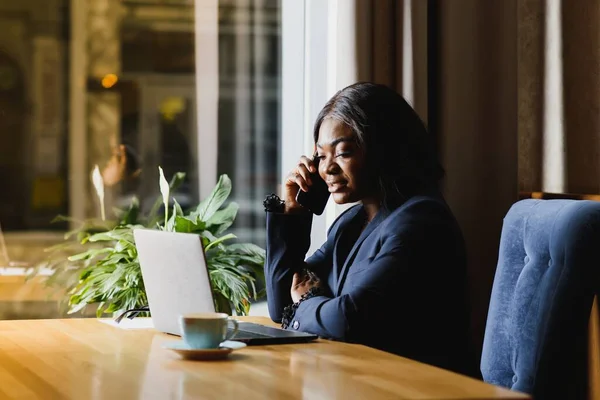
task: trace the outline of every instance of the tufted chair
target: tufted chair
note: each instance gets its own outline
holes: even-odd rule
[[[493,285],[485,333],[481,363],[481,370],[484,381],[533,395],[535,400],[552,399],[586,399],[587,393],[588,327],[593,300],[598,288],[600,265],[600,202],[579,200],[545,200],[525,199],[514,204],[505,217],[501,235],[498,263]]]

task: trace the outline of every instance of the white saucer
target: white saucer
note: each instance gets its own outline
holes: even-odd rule
[[[221,343],[219,348],[211,349],[202,349],[190,348],[183,340],[179,341],[168,342],[162,345],[165,348],[171,350],[179,354],[183,359],[190,360],[216,360],[225,358],[234,350],[242,349],[247,346],[245,343],[237,341],[225,341]]]

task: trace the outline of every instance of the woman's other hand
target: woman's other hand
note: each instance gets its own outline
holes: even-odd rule
[[[301,299],[302,295],[308,292],[312,287],[321,287],[321,282],[317,276],[313,273],[308,270],[305,274],[301,275],[298,273],[294,273],[291,289],[291,294],[292,300],[295,304]]]
[[[313,184],[310,176],[311,173],[317,173],[317,170],[312,160],[306,156],[302,156],[299,161],[297,166],[287,176],[284,186],[285,206],[285,213],[302,210],[303,208],[296,200],[296,196],[299,190],[308,191],[310,186]]]

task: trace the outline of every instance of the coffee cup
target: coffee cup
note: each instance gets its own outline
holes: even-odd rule
[[[230,318],[228,314],[222,313],[194,313],[190,314],[182,314],[179,319],[180,328],[183,340],[190,348],[201,349],[213,349],[218,348],[221,343],[232,338],[238,332],[238,322]],[[233,325],[232,331],[228,332],[229,324]]]

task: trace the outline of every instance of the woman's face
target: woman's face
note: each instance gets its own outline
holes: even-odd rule
[[[325,118],[320,126],[317,144],[317,158],[319,162],[319,174],[325,181],[334,200],[338,204],[350,203],[362,200],[370,194],[367,177],[366,168],[366,161],[364,149],[358,146],[355,136],[349,126],[330,118]]]

